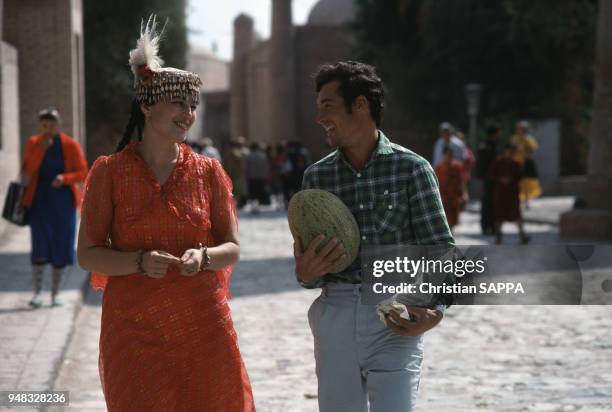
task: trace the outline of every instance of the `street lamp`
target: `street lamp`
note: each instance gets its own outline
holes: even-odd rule
[[[469,133],[469,140],[468,144],[472,149],[476,148],[477,144],[476,138],[477,128],[477,118],[479,110],[479,103],[482,86],[479,84],[474,83],[470,83],[465,86],[465,94],[467,102],[467,111],[469,118],[470,122]]]

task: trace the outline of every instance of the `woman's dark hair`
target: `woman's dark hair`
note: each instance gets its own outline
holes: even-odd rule
[[[49,114],[47,114],[39,117],[39,120],[44,120],[53,121],[57,122],[58,120],[57,118]]]
[[[333,64],[327,64],[320,67],[315,75],[316,91],[320,92],[324,85],[334,81],[339,81],[338,93],[343,99],[348,112],[352,114],[352,105],[359,96],[364,96],[368,102],[371,115],[377,127],[380,127],[384,105],[384,91],[382,81],[376,72],[374,67],[363,63],[352,61],[344,61]]]
[[[41,120],[46,120],[58,122],[60,121],[60,116],[58,110],[53,107],[47,107],[49,108],[42,109],[38,114],[38,119]]]
[[[119,152],[125,148],[129,143],[133,136],[134,130],[136,130],[136,134],[139,141],[141,141],[143,137],[143,132],[145,120],[144,114],[140,108],[140,104],[137,99],[133,99],[131,106],[131,111],[129,120],[127,124],[122,138],[119,143],[115,152]]]
[[[450,146],[446,145],[443,148],[443,155],[446,155],[447,153],[454,154]]]

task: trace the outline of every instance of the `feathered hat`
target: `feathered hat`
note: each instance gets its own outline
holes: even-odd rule
[[[185,98],[190,95],[195,103],[199,102],[201,79],[196,73],[169,67],[162,67],[164,62],[158,54],[160,43],[165,26],[158,33],[156,17],[152,14],[146,24],[142,21],[140,37],[137,42],[136,48],[130,51],[129,63],[135,78],[134,86],[139,103],[152,105],[162,100],[169,100],[177,98]]]

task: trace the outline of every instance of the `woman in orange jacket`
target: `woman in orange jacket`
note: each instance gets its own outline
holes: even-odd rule
[[[22,201],[23,205],[27,208],[31,231],[32,249],[31,255],[34,295],[29,305],[36,308],[42,305],[41,297],[42,277],[45,265],[52,264],[52,306],[61,305],[58,294],[64,268],[74,263],[74,244],[76,221],[76,208],[80,201],[80,196],[78,184],[84,181],[88,170],[86,161],[79,143],[59,130],[60,116],[56,109],[44,109],[39,114],[40,134],[30,137],[26,147],[23,165],[23,172],[28,182]]]

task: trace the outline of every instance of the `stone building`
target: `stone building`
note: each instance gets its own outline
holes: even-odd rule
[[[0,56],[0,196],[3,202],[8,183],[18,177],[22,153],[28,137],[37,133],[37,113],[42,107],[55,106],[63,117],[63,130],[85,145],[84,98],[84,66],[82,18],[82,0],[0,0],[0,30],[2,34]],[[0,236],[6,224],[3,220],[0,224]]]
[[[208,135],[214,138],[218,146],[225,146],[230,137],[245,136],[248,140],[269,143],[296,140],[301,141],[311,152],[315,160],[331,151],[326,145],[323,129],[315,123],[316,111],[316,94],[314,87],[313,74],[321,64],[359,58],[355,52],[356,41],[348,25],[355,19],[357,10],[354,0],[319,0],[312,9],[305,25],[297,26],[292,23],[292,0],[270,0],[272,8],[271,37],[264,41],[255,34],[253,19],[241,13],[234,21],[234,59],[232,63],[230,88],[228,92],[204,93],[203,98],[204,105],[203,123]],[[429,158],[437,135],[428,136],[408,121],[398,106],[389,102],[385,111],[382,128],[395,141]]]
[[[312,75],[320,64],[351,58],[353,38],[345,26],[354,19],[355,7],[352,0],[322,0],[314,6],[305,25],[297,26],[292,23],[292,0],[271,0],[272,10],[271,38],[263,41],[255,34],[253,20],[247,15],[239,15],[234,22],[234,59],[232,63],[230,91],[224,92],[204,93],[204,128],[212,131],[208,134],[215,139],[218,146],[224,146],[230,137],[244,136],[253,141],[275,143],[284,140],[301,140],[317,157],[330,150],[325,147],[323,131],[314,121],[316,115],[315,94]],[[221,134],[210,129],[222,130],[225,123],[228,131]]]
[[[198,74],[202,80],[203,84],[201,89],[203,94],[224,94],[229,90],[230,78],[230,63],[220,58],[208,49],[200,47],[193,47],[188,54],[188,62],[187,69]],[[190,141],[196,141],[212,132],[216,135],[223,134],[219,129],[215,129],[216,123],[206,124],[203,121],[203,115],[199,115],[189,132],[188,137]],[[214,98],[208,98],[208,108],[203,103],[199,109],[200,114],[205,110],[215,110]],[[225,134],[228,134],[228,127],[225,127]]]

